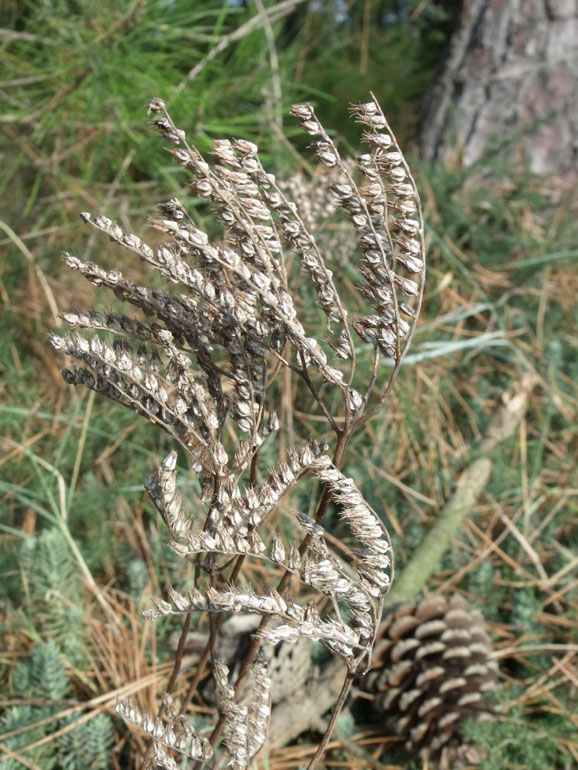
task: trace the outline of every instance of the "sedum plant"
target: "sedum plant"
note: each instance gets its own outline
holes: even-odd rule
[[[189,587],[170,587],[145,614],[152,621],[161,616],[183,616],[183,626],[173,671],[158,714],[142,713],[131,699],[118,702],[118,714],[151,736],[156,766],[175,769],[182,756],[212,767],[224,760],[234,769],[246,768],[266,741],[272,689],[263,646],[315,640],[344,662],[344,685],[330,726],[313,763],[321,756],[338,713],[355,678],[368,670],[384,597],[392,578],[392,552],[387,530],[344,470],[350,440],[384,404],[410,343],[420,309],[425,268],[422,215],[414,179],[376,100],[350,108],[354,119],[362,125],[366,151],[353,162],[345,160],[309,105],[294,106],[292,112],[311,139],[321,173],[307,184],[312,198],[330,200],[334,216],[354,234],[347,261],[338,261],[322,246],[328,223],[313,233],[310,212],[301,210],[288,198],[288,189],[263,168],[255,144],[240,139],[214,141],[212,162],[206,160],[173,122],[162,100],[154,99],[148,104],[153,124],[169,144],[171,154],[190,176],[190,190],[214,211],[222,230],[212,237],[202,230],[191,208],[175,198],[159,204],[160,215],[150,223],[162,236],[149,244],[105,216],[82,213],[83,220],[137,256],[166,280],[163,289],[137,284],[112,270],[65,253],[65,262],[94,285],[110,289],[117,298],[137,309],[133,315],[78,309],[62,314],[72,332],[51,338],[53,346],[78,362],[62,372],[67,383],[85,386],[136,412],[169,433],[198,482],[198,497],[184,500],[179,490],[176,449],[169,454],[145,486],[168,529],[171,549],[194,565],[194,582]],[[230,613],[257,613],[261,618],[235,681],[220,654],[220,628]],[[197,613],[209,613],[209,637],[185,699],[178,704],[169,696],[178,678],[186,636]],[[292,380],[298,393],[322,419],[322,432],[298,438],[281,423],[277,414],[283,393],[282,372]],[[219,718],[210,735],[200,730],[186,714],[186,706],[210,665]],[[335,512],[350,529],[352,544],[336,549],[323,524]],[[255,560],[271,565],[267,591],[252,586],[247,565]],[[300,501],[308,497],[308,514],[293,508],[288,501]],[[298,444],[287,447],[288,434]]]

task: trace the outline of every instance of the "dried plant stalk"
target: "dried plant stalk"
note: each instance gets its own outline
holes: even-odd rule
[[[183,593],[172,587],[145,615],[153,621],[160,615],[185,615],[187,631],[193,613],[208,612],[211,618],[209,646],[199,665],[210,657],[220,720],[209,737],[198,730],[166,694],[159,716],[141,713],[131,701],[119,702],[118,713],[151,736],[156,765],[173,769],[180,754],[215,767],[223,750],[230,767],[244,769],[266,741],[270,693],[266,659],[257,652],[262,643],[292,643],[304,638],[320,642],[347,665],[342,702],[353,679],[368,669],[383,600],[392,576],[392,552],[387,530],[342,469],[349,439],[382,404],[392,386],[417,323],[424,280],[423,224],[417,189],[405,160],[376,100],[351,108],[369,150],[354,162],[344,161],[310,105],[294,106],[293,112],[312,139],[317,160],[326,170],[320,178],[355,237],[345,285],[340,268],[314,236],[307,212],[302,213],[274,177],[263,169],[255,144],[242,140],[215,140],[211,165],[176,127],[160,98],[148,104],[153,124],[172,147],[171,154],[191,176],[191,189],[214,209],[222,227],[222,237],[211,240],[178,198],[158,205],[161,213],[151,224],[167,237],[160,245],[149,244],[106,217],[82,213],[83,220],[135,254],[167,280],[166,290],[136,284],[114,271],[65,253],[65,262],[95,285],[111,289],[117,298],[140,309],[139,317],[77,309],[62,315],[72,333],[50,338],[53,346],[79,362],[62,373],[68,383],[88,387],[148,418],[175,439],[200,483],[200,499],[184,502],[177,486],[177,451],[171,452],[145,486],[170,533],[172,550],[195,565],[195,586]],[[316,436],[286,450],[273,467],[262,459],[274,455],[274,446],[261,453],[263,444],[278,441],[280,426],[276,411],[277,376],[287,367],[309,393],[335,435],[332,447]],[[263,617],[234,686],[219,653],[219,628],[228,612],[257,613]],[[335,506],[357,542],[349,564],[335,554],[322,526],[330,504]],[[253,589],[241,569],[247,559],[264,560],[283,572],[280,582],[263,593]],[[307,478],[317,480],[318,496],[314,517],[289,509],[288,500]],[[370,377],[358,375],[357,359],[368,350],[374,351]],[[270,536],[270,519],[281,514],[289,519],[282,535]],[[248,675],[253,676],[252,700],[248,705],[239,698]],[[291,575],[303,586],[303,598],[287,595]],[[393,358],[394,367],[379,367],[380,354]],[[173,685],[179,673],[181,648],[170,680]],[[81,336],[78,329],[94,329],[92,336]],[[203,672],[198,671],[190,687],[196,686]],[[223,731],[223,749],[215,748]],[[311,310],[313,296],[320,313]]]

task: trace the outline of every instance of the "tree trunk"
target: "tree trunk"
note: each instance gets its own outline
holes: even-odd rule
[[[490,141],[519,138],[517,144],[533,172],[557,174],[574,180],[578,173],[578,0],[465,0],[462,23],[453,39],[445,68],[426,98],[418,135],[418,145],[424,159],[471,165],[483,155]]]

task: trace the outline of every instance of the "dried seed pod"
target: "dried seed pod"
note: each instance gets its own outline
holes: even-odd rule
[[[167,290],[136,284],[117,269],[108,270],[68,254],[65,262],[91,282],[138,308],[140,320],[111,312],[71,311],[62,316],[72,329],[68,336],[51,338],[55,348],[76,359],[78,366],[63,371],[66,383],[92,388],[161,427],[178,443],[199,484],[178,486],[176,451],[172,451],[145,486],[170,531],[174,553],[196,564],[194,587],[180,592],[172,588],[145,614],[149,619],[193,613],[253,613],[268,619],[255,638],[291,649],[320,641],[357,675],[369,659],[384,594],[392,578],[390,538],[350,477],[345,476],[329,456],[326,442],[311,440],[302,448],[282,446],[276,462],[274,451],[259,453],[262,442],[273,443],[280,424],[275,412],[278,389],[270,387],[284,366],[302,380],[340,440],[361,424],[371,399],[376,408],[386,398],[417,323],[425,268],[422,218],[416,187],[406,162],[376,100],[353,108],[369,149],[355,162],[347,162],[309,104],[292,110],[310,136],[320,171],[308,185],[298,206],[262,165],[256,145],[241,139],[215,141],[210,163],[174,123],[161,99],[149,103],[153,126],[173,145],[169,152],[192,178],[190,188],[205,200],[220,224],[223,237],[213,241],[176,197],[161,203],[151,225],[164,235],[148,243],[104,215],[81,214],[84,221],[136,256],[165,280]],[[243,770],[264,743],[269,716],[270,678],[263,659],[253,659],[253,696],[248,706],[232,690],[227,670],[210,650],[229,767]],[[130,701],[119,704],[119,713],[151,736],[156,765],[175,770],[174,753],[208,761],[212,751],[206,737],[192,728],[165,697],[165,715],[140,714]],[[306,585],[308,597],[289,598],[285,582],[255,590],[239,571],[245,559],[268,561],[275,571]],[[356,540],[348,567],[334,552],[322,524],[328,500],[335,504]],[[322,495],[313,519],[283,503],[305,476],[313,477]],[[341,270],[317,225],[330,212],[350,234]],[[373,375],[364,383],[354,334],[373,347]],[[274,538],[263,528],[275,513],[291,518],[300,539],[283,530]],[[326,389],[340,396],[335,412],[329,410]],[[380,351],[394,358],[392,368],[379,368]],[[83,338],[76,329],[97,329],[99,333]],[[320,330],[315,304],[325,316],[325,328]],[[407,651],[420,644],[415,638],[406,642]],[[223,758],[215,756],[210,765],[220,766]],[[377,382],[383,371],[388,382]]]

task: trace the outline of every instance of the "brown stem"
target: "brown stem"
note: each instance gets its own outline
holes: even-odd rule
[[[309,376],[306,364],[302,354],[301,355],[302,370],[297,373],[299,373],[314,397],[322,411],[324,416],[338,436],[340,432],[340,429],[329,411],[325,405],[315,385]]]
[[[194,677],[191,681],[185,697],[181,703],[180,712],[184,714],[197,689],[199,683],[205,672],[205,667],[210,655],[210,641],[208,641],[197,665]],[[216,620],[219,621],[220,617]]]
[[[328,726],[315,754],[307,767],[307,770],[313,770],[318,763],[322,759],[336,724],[338,718],[356,676],[354,673],[348,671]]]
[[[184,714],[197,689],[199,683],[205,672],[205,667],[210,655],[211,649],[209,639],[199,660],[195,674],[189,685],[186,695],[181,704],[180,712]],[[245,559],[244,555],[239,556],[231,573],[230,582],[234,584],[239,574]],[[225,615],[221,615],[216,619],[215,628],[215,633],[217,633],[224,620]]]
[[[175,656],[175,662],[170,677],[166,686],[166,692],[170,693],[174,686],[180,671],[186,643],[186,639],[190,628],[192,615],[190,613],[185,616],[182,630],[179,639]]]
[[[258,468],[259,450],[257,449],[253,455],[251,460],[250,471],[250,477],[249,482],[251,486],[255,486],[257,481],[258,475]]]

